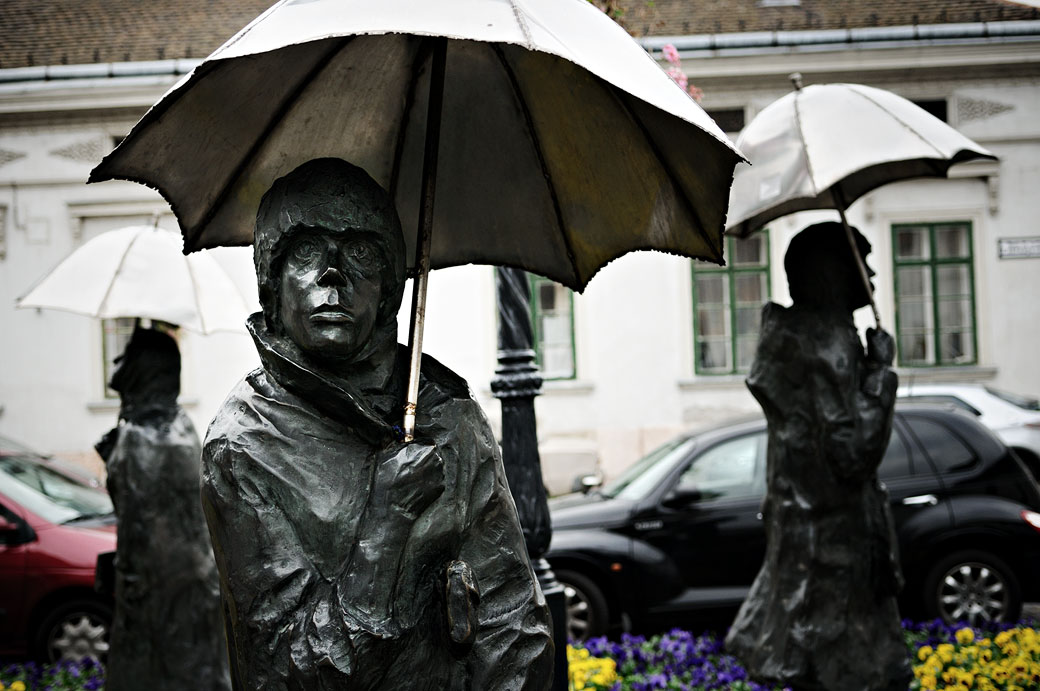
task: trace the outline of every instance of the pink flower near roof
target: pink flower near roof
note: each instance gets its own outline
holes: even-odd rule
[[[674,65],[678,65],[680,61],[680,57],[676,48],[674,45],[669,43],[664,45],[662,48],[662,52],[665,59],[670,63]]]

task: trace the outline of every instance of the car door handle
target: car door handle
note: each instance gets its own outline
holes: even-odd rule
[[[901,503],[908,506],[915,505],[923,505],[925,504],[934,506],[939,502],[936,496],[932,494],[928,494],[926,495],[920,495],[904,498]]]

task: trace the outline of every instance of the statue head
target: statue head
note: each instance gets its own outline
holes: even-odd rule
[[[305,353],[320,361],[353,362],[363,358],[370,343],[384,341],[391,332],[396,339],[396,316],[401,302],[405,279],[405,248],[399,220],[391,198],[365,171],[341,159],[326,158],[309,161],[276,181],[260,202],[254,233],[254,258],[258,279],[260,299],[268,329],[293,341]]]
[[[823,222],[808,227],[799,232],[792,240],[785,255],[784,264],[792,300],[797,305],[843,309],[851,312],[870,303],[870,296],[858,272],[856,260],[842,224],[837,222]],[[871,250],[871,245],[857,229],[852,228],[859,252],[864,261]],[[867,266],[868,277],[872,277],[875,273]]]
[[[129,341],[122,354],[115,359],[115,366],[109,386],[121,395],[122,407],[121,417],[128,419],[126,412],[146,406],[151,408],[162,407],[175,408],[180,389],[181,359],[177,343],[171,335],[162,331],[138,326],[134,330]]]

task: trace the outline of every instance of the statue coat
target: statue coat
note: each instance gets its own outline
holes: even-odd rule
[[[360,395],[348,380],[310,366],[288,339],[270,334],[257,314],[249,323],[264,366],[248,375],[231,393],[209,429],[203,452],[203,500],[221,576],[235,690],[322,691],[337,689],[475,689],[547,689],[554,662],[548,612],[530,566],[496,442],[485,417],[461,378],[426,355],[423,360],[416,439],[411,445],[399,442],[393,427],[401,405],[396,384],[386,387],[387,395]],[[406,351],[396,350],[398,372],[406,368]]]
[[[727,650],[741,659],[751,674],[798,688],[849,691],[906,688],[911,676],[894,596],[902,586],[887,493],[875,474],[889,442],[897,379],[891,368],[868,360],[849,313],[769,304],[764,307],[758,352],[746,383],[766,414],[769,429],[767,491],[763,509],[767,538],[766,559],[726,640]]]

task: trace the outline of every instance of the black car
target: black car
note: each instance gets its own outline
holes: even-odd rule
[[[711,625],[728,625],[759,570],[766,548],[760,508],[765,491],[767,433],[765,420],[760,418],[717,429],[678,437],[637,462],[618,479],[603,488],[550,500],[554,537],[547,557],[567,595],[571,636],[578,638],[600,635],[620,627],[639,630],[686,624],[692,619]],[[937,406],[900,405],[896,412],[891,440],[878,473],[890,495],[906,585],[899,603],[904,616],[954,621],[1017,620],[1023,603],[1040,598],[1040,488],[1017,457],[997,437],[968,414]]]

